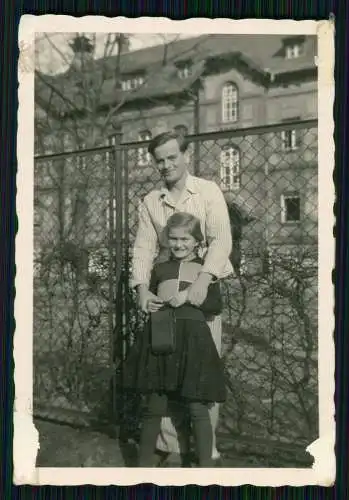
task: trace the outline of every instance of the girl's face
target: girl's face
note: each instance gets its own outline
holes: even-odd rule
[[[171,228],[168,235],[168,240],[169,246],[171,253],[176,259],[180,260],[184,260],[195,256],[195,251],[198,245],[198,243],[192,235],[188,231],[188,229],[184,228]]]

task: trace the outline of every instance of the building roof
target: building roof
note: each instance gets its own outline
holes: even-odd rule
[[[275,73],[315,67],[314,58],[317,52],[315,35],[304,37],[304,51],[301,57],[291,60],[285,60],[282,50],[284,41],[291,38],[286,35],[223,35],[205,35],[181,40],[168,44],[166,51],[167,59],[174,62],[192,58],[197,59],[213,57],[232,52],[240,52],[253,62],[262,72],[272,69]],[[161,62],[164,56],[164,45],[159,45],[127,53],[121,56],[121,73],[131,73],[146,69]],[[117,56],[113,56],[108,59],[108,67],[112,68],[116,66]],[[97,63],[101,64],[101,59]]]
[[[147,74],[146,83],[139,88],[128,92],[124,92],[116,88],[115,78],[118,56],[112,56],[106,59],[100,59],[92,62],[91,74],[99,74],[104,66],[106,78],[101,87],[100,104],[112,106],[122,99],[123,103],[140,99],[179,94],[185,92],[205,71],[211,62],[226,57],[242,62],[254,72],[265,76],[269,73],[276,75],[288,74],[311,69],[315,69],[316,43],[316,37],[306,36],[304,39],[302,56],[294,59],[284,59],[284,45],[291,36],[283,35],[223,35],[205,35],[180,40],[164,45],[153,46],[121,55],[120,60],[120,70],[122,75],[131,75],[143,72]],[[38,74],[36,81],[36,99],[39,105],[54,108],[59,112],[79,109],[83,110],[86,104],[80,95],[81,91],[77,87],[69,70],[65,73],[54,77],[50,77]],[[194,64],[193,70],[188,78],[180,79],[177,73],[177,65],[189,59]]]

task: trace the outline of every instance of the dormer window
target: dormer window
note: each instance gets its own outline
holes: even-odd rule
[[[144,82],[144,78],[142,76],[138,76],[136,77],[125,79],[123,79],[121,83],[121,87],[123,91],[128,91],[133,90],[140,87]]]
[[[288,37],[283,40],[283,45],[284,57],[289,60],[298,58],[299,57],[303,54],[303,51],[305,39],[304,36],[291,36],[293,37]]]
[[[294,45],[289,45],[285,47],[285,51],[286,59],[293,59],[298,58],[301,54],[301,48],[300,44],[292,44]]]
[[[184,79],[188,78],[191,74],[191,68],[189,62],[178,68],[178,75],[180,79]]]

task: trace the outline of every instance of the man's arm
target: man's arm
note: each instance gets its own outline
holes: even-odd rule
[[[144,203],[145,202],[140,202],[138,210],[138,228],[133,249],[132,269],[131,286],[133,288],[144,284],[148,289],[150,280],[152,267],[156,252],[157,246],[157,234],[151,219],[148,209]]]
[[[197,279],[190,288],[188,292],[188,300],[194,305],[199,306],[203,303],[207,296],[208,288],[214,278],[219,278],[225,269],[232,249],[232,239],[230,221],[227,206],[222,192],[215,183],[210,183],[209,187],[204,194],[206,198],[206,236],[208,248],[202,270]]]
[[[136,288],[138,295],[138,300],[140,308],[145,312],[152,312],[158,310],[164,302],[151,292],[149,290],[150,279],[152,267],[156,252],[157,246],[157,234],[154,227],[148,209],[142,201],[138,209],[139,219],[139,223],[135,243],[133,249],[131,287]]]
[[[229,260],[232,249],[232,238],[230,222],[227,206],[222,192],[216,184],[214,182],[208,191],[208,196],[206,206],[206,236],[208,248],[203,267],[202,272],[219,278],[224,271]]]

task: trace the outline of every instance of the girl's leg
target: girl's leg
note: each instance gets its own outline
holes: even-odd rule
[[[213,441],[213,445],[212,458],[216,459],[220,457],[220,455],[217,449],[216,442],[216,430],[218,425],[219,415],[219,404],[215,403],[209,410],[209,414],[212,428]]]
[[[219,356],[221,357],[222,353],[222,320],[221,316],[214,316],[213,318],[207,321],[209,327]],[[218,423],[219,415],[219,404],[215,403],[213,407],[209,411],[212,428],[213,434],[213,443],[212,458],[215,459],[219,458],[220,456],[216,446],[216,431]]]
[[[190,453],[190,437],[191,433],[190,424],[190,418],[188,414],[188,405],[179,404],[179,401],[175,400],[172,397],[168,402],[168,413],[166,417],[162,419],[160,433],[158,437],[156,447],[158,451],[169,455],[172,453],[181,454],[186,454]]]
[[[172,395],[172,398],[168,402],[168,407],[171,413],[171,419],[176,433],[178,444],[177,452],[180,454],[182,467],[189,467],[191,457],[190,452],[191,424],[188,406],[180,397],[176,398]]]
[[[146,410],[144,414],[140,439],[139,458],[139,467],[154,467],[154,454],[157,438],[160,431],[160,425],[162,417],[166,414],[167,408],[167,396],[155,393],[150,396]]]
[[[213,462],[212,459],[212,450],[213,434],[207,405],[199,402],[190,402],[189,406],[192,422],[199,462],[199,467],[212,467]]]

